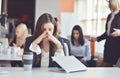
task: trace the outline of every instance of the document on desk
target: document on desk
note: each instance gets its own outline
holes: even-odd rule
[[[68,73],[82,71],[87,70],[87,67],[83,64],[77,59],[73,56],[56,56],[51,58],[58,64]]]

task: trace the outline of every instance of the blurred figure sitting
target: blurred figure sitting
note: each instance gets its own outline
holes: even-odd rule
[[[13,46],[13,48],[18,48],[18,46],[21,50],[22,54],[23,54],[24,47],[26,40],[26,39],[29,35],[28,36],[28,31],[27,26],[23,23],[19,23],[21,24],[18,24],[15,30],[15,35],[16,35],[14,39],[10,45],[11,46]],[[11,61],[11,65],[12,67],[16,67],[17,66],[22,67],[23,65],[22,61]]]
[[[55,18],[54,18],[58,25],[57,26],[57,31],[56,35],[58,39],[61,43],[63,47],[63,50],[65,54],[65,56],[69,56],[70,54],[71,49],[70,46],[70,41],[67,39],[60,36],[61,32],[60,24],[56,16]]]
[[[83,33],[81,27],[79,25],[75,25],[72,30],[71,37],[71,55],[73,55],[74,56],[84,64],[87,66],[87,61],[91,59],[91,50],[89,41],[86,39],[84,39]]]

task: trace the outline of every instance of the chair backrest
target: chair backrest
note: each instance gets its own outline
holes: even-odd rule
[[[69,56],[69,49],[67,43],[64,43],[65,55],[65,56]]]

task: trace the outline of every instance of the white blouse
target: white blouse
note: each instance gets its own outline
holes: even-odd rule
[[[29,49],[34,52],[38,55],[38,54],[41,54],[41,67],[48,67],[49,66],[49,52],[46,52],[37,45],[36,49],[33,48],[32,44],[30,46]],[[64,56],[63,48],[61,52],[55,52],[55,55],[54,56]],[[42,53],[42,54],[41,54]]]
[[[45,52],[42,48],[41,60],[41,67],[48,67],[49,65],[49,52]]]

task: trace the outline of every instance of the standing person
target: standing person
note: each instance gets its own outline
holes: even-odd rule
[[[97,40],[98,42],[105,39],[106,41],[104,47],[104,52],[103,61],[101,65],[101,66],[106,67],[111,67],[115,64],[116,64],[117,61],[120,56],[120,49],[119,45],[120,47],[119,41],[120,43],[120,0],[110,0],[108,1],[109,3],[109,7],[111,11],[111,12],[108,16],[107,18],[105,32],[100,36],[96,38],[92,38],[92,40]]]
[[[64,55],[61,43],[60,42],[56,37],[55,35],[57,31],[57,25],[54,19],[51,15],[52,14],[46,13],[42,14],[38,19],[36,24],[36,28],[34,33],[32,37],[27,38],[27,41],[24,49],[26,53],[27,52],[33,52],[34,55],[33,60],[33,67],[52,67],[56,66],[56,64],[52,59],[51,57],[54,56]]]
[[[61,32],[61,29],[60,24],[57,18],[56,17],[54,18],[57,23],[57,31],[56,36],[61,43],[63,47],[63,49],[65,56],[69,56],[70,54],[71,49],[70,45],[70,41],[69,40],[65,38],[60,36]]]
[[[75,56],[75,57],[87,66],[87,61],[91,59],[91,52],[90,43],[86,38],[85,40],[83,34],[82,29],[79,25],[75,25],[72,30],[71,37],[71,55]]]
[[[23,50],[25,45],[26,39],[29,35],[28,34],[28,30],[26,24],[22,23],[21,23],[19,24],[18,24],[15,30],[15,35],[16,35],[12,42],[11,42],[10,46],[13,46],[14,48],[17,47],[15,48],[20,48],[20,49],[23,55]],[[12,67],[16,67],[17,66],[22,67],[23,65],[22,61],[11,61],[11,65]]]

